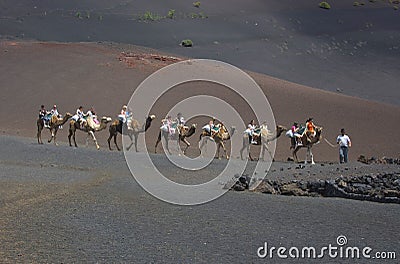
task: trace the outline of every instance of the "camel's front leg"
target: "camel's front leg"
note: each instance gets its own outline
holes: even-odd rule
[[[309,147],[309,153],[311,160],[311,164],[315,165],[313,164],[315,164],[313,156],[312,149],[313,148]]]
[[[208,140],[206,136],[205,136],[201,138],[199,142],[200,157],[203,157],[203,148],[206,147],[204,153],[208,152],[207,151],[207,140]]]
[[[241,149],[240,150],[240,157],[242,161],[243,159],[243,150],[247,148],[247,146],[246,142],[248,142],[248,139],[245,137],[243,137],[243,144]]]
[[[56,136],[58,131],[57,127],[54,131],[53,142],[54,140],[54,145],[57,146],[58,146],[58,144],[56,140]]]
[[[168,155],[172,155],[169,149],[169,140],[168,135],[166,132],[164,136],[166,148],[168,153],[170,154]]]
[[[54,135],[53,129],[50,129],[51,136],[49,140],[48,139],[48,144],[49,142],[50,144],[53,139]]]
[[[129,151],[133,145],[133,144],[137,143],[133,141],[135,139],[131,136],[133,135],[128,131],[128,132],[127,134],[130,140],[130,142],[129,146],[127,146],[126,150]],[[136,137],[135,138],[136,140]],[[136,145],[135,146],[136,148]]]
[[[91,135],[89,136],[91,136],[93,140],[97,150],[101,149],[100,148],[100,147],[97,142],[97,140],[95,136],[93,131],[90,131],[87,133]]]
[[[273,160],[272,153],[269,151],[267,143],[268,142],[262,141],[261,150],[261,158],[264,162],[265,158],[264,160],[265,156],[265,151],[266,149],[271,159],[272,160]]]
[[[183,138],[183,142],[187,145],[186,146],[183,152],[184,156],[187,150],[190,146],[191,145],[189,141],[188,143],[188,140],[185,138]]]

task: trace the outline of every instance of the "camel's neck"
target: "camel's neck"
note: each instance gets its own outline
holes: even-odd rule
[[[188,137],[192,136],[195,132],[195,127],[192,126],[189,130],[186,135],[186,137]]]
[[[103,130],[107,127],[107,123],[102,121],[99,126],[99,127],[95,129],[95,131],[99,131]]]

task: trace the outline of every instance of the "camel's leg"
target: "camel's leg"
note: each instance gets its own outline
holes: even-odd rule
[[[298,160],[297,153],[299,149],[297,146],[295,149],[294,147],[292,154],[293,152],[293,159],[295,163],[298,163]]]
[[[265,151],[266,149],[268,153],[272,161],[273,159],[272,154],[268,148],[267,142],[266,142],[262,140],[261,151],[261,158],[264,162],[265,158]]]
[[[309,147],[309,153],[311,160],[311,164],[315,165],[313,164],[315,164],[313,156],[312,149],[313,148]]]
[[[74,144],[76,148],[78,147],[76,141],[76,130],[74,130],[73,133],[73,138]]]
[[[58,146],[58,144],[56,140],[56,136],[58,131],[58,129],[57,127],[54,131],[54,135],[53,140],[55,146]]]
[[[305,164],[309,163],[308,162],[309,154],[310,150],[308,146],[307,148],[306,155],[304,163]]]
[[[119,152],[120,150],[120,149],[117,143],[117,137],[118,133],[115,133],[114,136],[114,142],[116,147]]]
[[[207,151],[207,144],[208,138],[206,137],[202,137],[199,142],[199,144],[200,156],[203,157],[203,148],[205,147],[204,153],[208,152]]]
[[[48,143],[51,143],[52,139],[53,141],[54,134],[53,129],[50,129],[50,132],[51,136],[49,140],[48,139]]]
[[[169,149],[169,142],[168,133],[164,133],[164,137],[167,151],[169,154],[170,155],[172,155]]]
[[[38,129],[37,136],[38,144],[43,144],[41,136],[41,133],[43,129],[43,127],[38,125]]]
[[[134,134],[134,139],[135,151],[138,152],[138,148],[137,143],[138,145],[138,138],[139,134]]]
[[[110,152],[111,150],[112,152],[111,144],[111,140],[113,136],[113,134],[111,131],[110,134],[107,140]]]
[[[134,143],[132,135],[132,133],[128,132],[128,134],[127,134],[130,139],[130,144],[126,149],[128,152]],[[136,145],[136,140],[135,143]]]
[[[69,129],[68,140],[69,140],[69,144],[72,148],[71,140],[71,137],[73,133],[72,129]]]
[[[93,131],[90,131],[87,133],[91,135],[89,136],[91,136],[93,140],[97,150],[101,149],[100,148],[100,147],[97,142],[97,140],[95,136]]]
[[[187,150],[190,146],[191,145],[189,141],[188,143],[188,140],[184,137],[183,136],[182,141],[186,144],[186,148],[183,150],[183,154],[185,154]]]
[[[247,140],[246,137],[243,137],[243,145],[241,149],[240,150],[240,157],[242,161],[243,159],[243,150],[247,148],[247,146],[246,142],[248,142],[248,138]]]
[[[157,147],[159,143],[161,140],[161,129],[160,131],[155,145],[155,153],[157,153]]]

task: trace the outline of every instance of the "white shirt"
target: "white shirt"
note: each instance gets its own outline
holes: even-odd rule
[[[57,110],[58,109],[54,109],[54,108],[50,111],[51,115],[56,116],[60,115],[59,114]]]
[[[340,147],[349,147],[351,144],[350,138],[346,135],[339,135],[337,138],[337,143],[339,143]]]

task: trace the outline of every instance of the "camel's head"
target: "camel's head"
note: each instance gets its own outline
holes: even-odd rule
[[[277,124],[276,129],[278,132],[280,131],[284,132],[288,130],[285,126],[279,125],[278,126]]]
[[[154,115],[149,115],[150,119],[153,120],[157,117]]]
[[[65,115],[65,117],[69,119],[70,118],[73,116],[71,113],[67,112]]]
[[[197,128],[197,124],[192,124],[193,129],[194,128]]]
[[[101,118],[101,122],[106,123],[108,123],[112,121],[112,119],[113,118],[104,116]]]

